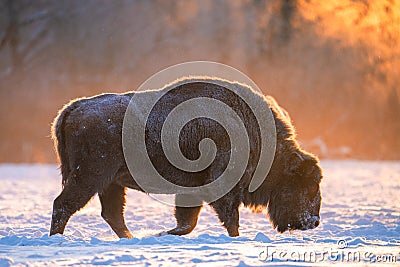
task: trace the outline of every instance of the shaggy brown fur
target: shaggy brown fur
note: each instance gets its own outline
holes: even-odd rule
[[[63,190],[54,202],[50,235],[62,233],[70,217],[81,208],[98,192],[102,207],[102,216],[120,238],[132,238],[123,218],[126,187],[142,191],[130,174],[124,158],[122,143],[122,126],[125,112],[134,92],[129,92],[124,94],[106,94],[74,100],[61,109],[53,124],[53,138],[61,166]],[[280,107],[272,97],[264,97],[271,109],[276,123],[277,141],[275,156],[270,172],[260,187],[255,192],[249,193],[248,188],[252,173],[246,172],[242,178],[230,192],[216,201],[209,203],[215,210],[221,222],[231,236],[239,236],[239,206],[243,204],[255,211],[266,209],[272,225],[279,231],[312,229],[318,226],[321,197],[319,186],[322,176],[317,158],[301,149],[295,139],[294,129],[286,111]],[[207,79],[190,79],[179,81],[171,85],[176,87],[170,100],[174,105],[185,99],[201,95],[217,98],[236,109],[251,136],[253,131],[255,140],[250,139],[251,152],[248,169],[254,170],[254,164],[258,163],[256,155],[259,141],[253,125],[245,106],[232,97],[230,91],[220,85],[209,83]],[[197,159],[199,153],[197,149],[199,141],[206,137],[213,139],[219,151],[230,151],[230,144],[226,141],[226,133],[222,127],[205,118],[200,118],[182,129],[183,140],[180,144],[183,154],[190,159]],[[196,225],[201,206],[201,198],[198,207],[175,207],[177,226],[167,233],[178,235],[190,233]],[[216,179],[223,168],[215,166],[226,166],[222,162],[192,177],[187,176],[171,182],[187,186],[196,186],[205,184]],[[156,144],[149,133],[150,154],[158,155],[158,148],[150,144]],[[156,118],[167,116],[165,108],[155,112]],[[159,120],[155,119],[149,122],[159,129]],[[221,160],[226,161],[226,153],[216,154]],[[225,81],[226,86],[239,84]],[[160,159],[163,168],[167,163]],[[177,195],[178,199],[188,196]]]

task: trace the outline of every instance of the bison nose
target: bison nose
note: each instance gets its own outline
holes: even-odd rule
[[[314,224],[316,228],[317,227],[318,227],[320,223],[319,219],[318,221],[317,219]]]

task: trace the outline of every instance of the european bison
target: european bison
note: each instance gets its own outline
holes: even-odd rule
[[[101,215],[120,238],[133,238],[124,221],[125,192],[127,188],[143,191],[131,175],[124,157],[122,135],[124,116],[131,99],[137,92],[129,92],[122,94],[103,94],[88,98],[81,98],[70,102],[61,109],[53,122],[52,135],[61,167],[63,191],[54,201],[50,235],[62,234],[70,217],[83,206],[98,192],[102,208]],[[266,209],[272,225],[279,232],[313,229],[319,225],[319,214],[321,198],[319,185],[322,177],[322,172],[316,157],[300,148],[295,138],[295,131],[287,112],[277,104],[272,97],[259,95],[272,111],[276,129],[276,147],[274,159],[268,175],[254,192],[248,191],[254,165],[258,163],[256,155],[260,140],[248,140],[251,146],[249,163],[241,179],[230,192],[210,204],[215,210],[221,222],[231,236],[239,236],[239,206],[242,204],[256,212]],[[248,90],[252,90],[245,85],[213,78],[185,78],[168,85],[175,90],[167,100],[174,105],[185,99],[198,96],[217,98],[233,108],[249,129],[255,128],[247,110],[225,87],[242,86]],[[200,141],[207,137],[214,140],[219,150],[230,153],[230,143],[226,141],[226,132],[215,121],[199,118],[184,127],[181,133],[183,140],[179,144],[183,154],[188,158],[193,160],[199,157],[198,146]],[[198,206],[192,207],[175,206],[176,227],[166,233],[176,235],[188,234],[195,228],[201,207],[201,200]],[[220,172],[226,165],[213,163],[214,168],[208,168],[198,174],[189,173],[185,176],[180,175],[175,182],[185,186],[200,186],[218,178],[215,174]],[[155,157],[155,164],[165,165],[163,157],[158,155],[160,149],[156,147],[158,135],[150,132],[145,135],[150,140],[146,152]],[[149,119],[147,123],[158,128],[168,108],[167,104],[158,110],[154,109],[153,120]],[[155,91],[146,91],[139,94],[151,94]]]

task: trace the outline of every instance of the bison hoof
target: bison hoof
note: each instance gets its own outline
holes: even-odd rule
[[[239,232],[238,227],[233,227],[235,228],[227,228],[228,233],[230,237],[235,237],[239,236]]]
[[[185,235],[190,233],[194,228],[194,227],[190,225],[186,225],[184,226],[179,226],[171,230],[167,231],[168,234],[175,235]]]
[[[234,232],[228,233],[230,237],[235,237],[239,236],[239,232],[238,231]]]
[[[168,235],[168,232],[164,231],[161,232],[154,235],[155,237],[159,237],[163,236]]]

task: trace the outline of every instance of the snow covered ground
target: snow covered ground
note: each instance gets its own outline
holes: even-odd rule
[[[100,216],[100,205],[97,197],[71,219],[67,226],[64,236],[48,236],[53,200],[61,192],[61,183],[57,166],[53,165],[0,165],[0,266],[19,265],[135,265],[180,265],[255,266],[271,264],[280,265],[314,265],[343,264],[366,265],[371,263],[388,265],[400,263],[400,162],[328,161],[322,161],[325,176],[322,185],[323,204],[321,211],[321,224],[317,229],[300,232],[279,234],[273,230],[264,214],[253,214],[245,208],[241,208],[240,237],[231,239],[220,225],[214,212],[208,206],[202,210],[197,228],[190,234],[182,237],[172,236],[153,237],[155,233],[174,227],[173,208],[160,203],[141,193],[130,190],[128,194],[126,213],[127,224],[135,238],[131,240],[119,240]]]

